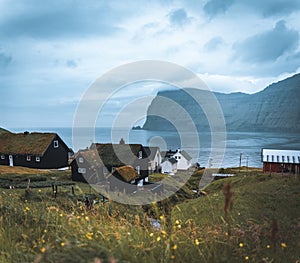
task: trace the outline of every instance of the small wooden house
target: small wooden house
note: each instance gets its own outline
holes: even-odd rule
[[[178,163],[177,164],[177,169],[180,170],[186,170],[190,168],[191,167],[191,163],[192,157],[184,150],[179,149],[174,153],[173,158],[175,158],[176,159]]]
[[[174,158],[176,161],[177,159],[177,165],[176,169],[179,170],[187,170],[193,165],[191,164],[192,158],[185,150],[178,149],[174,151],[170,150],[169,151],[163,152],[161,154],[163,158]]]
[[[169,158],[166,158],[162,161],[161,166],[161,171],[162,173],[171,174],[175,174],[177,171],[177,165],[178,161],[174,158],[173,157]]]
[[[72,180],[77,181],[87,181],[91,183],[99,182],[99,180],[105,180],[108,175],[109,174],[114,172],[116,168],[129,165],[133,167],[139,176],[135,183],[136,184],[140,185],[148,181],[149,171],[149,161],[147,153],[141,144],[114,144],[108,143],[104,144],[100,143],[93,143],[88,150],[79,151],[74,159],[71,163],[72,175]]]
[[[158,172],[160,168],[161,164],[162,158],[159,147],[148,146],[143,148],[145,149],[145,150],[149,160],[149,171],[152,172]]]
[[[123,192],[130,193],[137,191],[137,183],[139,180],[140,175],[137,172],[132,166],[128,165],[127,166],[123,166],[115,168],[111,175],[108,179],[111,191],[119,191]]]
[[[39,133],[35,132],[33,133],[26,132],[22,133],[0,133],[0,165],[19,166],[43,169],[53,169],[67,167],[68,165],[68,160],[71,154],[71,150],[68,147],[56,133]]]
[[[298,150],[288,150],[266,149],[262,149],[261,157],[263,164],[263,172],[285,173],[300,174],[300,151]]]

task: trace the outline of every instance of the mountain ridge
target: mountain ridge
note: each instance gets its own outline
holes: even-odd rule
[[[256,93],[252,94],[237,92],[227,94],[218,92],[212,92],[217,99],[223,112],[227,130],[232,131],[277,131],[300,132],[300,73],[293,76],[269,85],[264,89]],[[175,128],[169,120],[159,117],[161,112],[167,113],[171,120],[179,116],[179,112],[176,108],[166,105],[165,100],[168,99],[177,105],[185,109],[191,117],[198,130],[209,130],[209,122],[203,110],[197,105],[197,101],[201,101],[201,107],[204,104],[210,104],[203,99],[209,96],[210,91],[187,88],[188,93],[183,90],[172,90],[160,91],[153,100],[148,108],[146,121],[142,128],[146,130],[162,130],[169,131]],[[177,122],[184,124],[184,120],[178,120]]]

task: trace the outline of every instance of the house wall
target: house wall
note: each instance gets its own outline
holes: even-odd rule
[[[186,170],[191,166],[190,161],[187,160],[180,152],[176,152],[173,157],[177,160],[177,169],[180,170]]]
[[[285,163],[285,164],[278,163],[264,162],[263,165],[263,172],[267,172],[280,173],[282,172],[285,173],[300,174],[300,165],[298,164],[289,164]]]
[[[26,154],[13,154],[13,166],[20,166],[32,168],[47,169],[53,169],[60,168],[68,166],[68,155],[69,149],[61,139],[57,135],[53,141],[52,141],[45,152],[43,156],[30,155]],[[0,155],[0,165],[9,165],[9,155],[5,153],[4,157],[4,161]],[[57,140],[58,142],[58,147],[54,149],[54,140]],[[40,157],[40,161],[36,161],[36,157]],[[27,159],[27,156],[30,156],[30,160]]]
[[[174,165],[173,166],[171,162],[167,161],[163,162],[161,165],[162,173],[166,173],[177,172],[173,170],[175,170],[175,166]],[[175,164],[176,166],[176,163]]]
[[[2,154],[0,157],[0,165],[9,165],[9,156],[5,154]]]

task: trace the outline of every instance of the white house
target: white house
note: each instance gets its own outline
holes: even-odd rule
[[[145,150],[149,160],[149,170],[152,172],[158,171],[159,167],[160,168],[162,160],[162,158],[159,147],[144,147],[144,151]]]
[[[173,155],[172,157],[176,159],[177,161],[177,169],[180,170],[186,170],[190,168],[191,166],[192,157],[185,151],[183,150],[178,149]]]
[[[171,173],[176,173],[177,171],[177,163],[178,163],[176,159],[172,157],[170,158],[166,158],[162,161],[161,166],[161,172],[164,173],[170,174]]]

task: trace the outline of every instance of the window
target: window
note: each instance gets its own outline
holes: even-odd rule
[[[287,158],[287,162],[290,163],[290,159],[288,155]]]
[[[267,155],[267,162],[269,162],[269,155]]]
[[[295,156],[292,156],[293,163],[295,163]]]
[[[26,159],[27,161],[31,161],[31,156],[29,155],[27,155]]]
[[[36,156],[36,162],[40,162],[40,157],[38,156]]]
[[[285,160],[283,155],[282,158],[282,162],[286,161]]]
[[[78,173],[84,174],[85,172],[86,174],[86,168],[78,168]]]
[[[4,160],[5,159],[5,155],[1,155],[1,160]]]
[[[280,162],[279,157],[277,154],[277,162],[279,163]]]
[[[136,169],[137,172],[140,176],[140,166],[137,166]]]
[[[83,163],[84,161],[83,157],[79,157],[79,163]]]
[[[58,148],[59,147],[58,140],[54,140],[53,143],[54,148]]]
[[[178,159],[181,159],[181,156],[178,156]]]
[[[141,159],[142,159],[143,155],[142,156],[142,151],[139,151],[139,153],[138,158]]]

